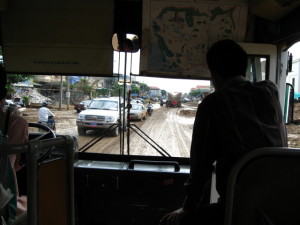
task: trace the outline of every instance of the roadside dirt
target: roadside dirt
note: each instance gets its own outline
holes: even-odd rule
[[[189,152],[191,141],[193,125],[197,107],[197,102],[185,104],[180,108],[168,108],[156,105],[152,116],[141,122],[132,122],[131,128],[124,132],[124,138],[107,136],[96,142],[101,134],[101,131],[89,131],[86,136],[79,136],[77,132],[76,119],[78,114],[74,109],[64,110],[51,109],[56,116],[56,134],[71,135],[77,137],[80,149],[89,144],[94,144],[86,152],[90,152],[112,154],[150,155],[160,156],[160,153],[165,151],[172,156],[179,157],[189,157]],[[294,116],[294,122],[287,125],[288,138],[290,147],[300,148],[300,103],[295,103]],[[23,113],[23,117],[29,122],[37,123],[37,115],[37,109],[29,109]],[[120,145],[124,145],[124,150],[120,150]]]

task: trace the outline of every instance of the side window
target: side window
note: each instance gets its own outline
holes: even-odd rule
[[[247,69],[246,76],[251,82],[258,82],[269,79],[269,57],[267,56],[252,55],[248,55],[248,65]]]

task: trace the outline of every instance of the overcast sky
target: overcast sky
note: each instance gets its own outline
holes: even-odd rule
[[[292,53],[293,57],[293,59],[297,59],[300,58],[300,42],[299,42],[295,44],[290,48],[289,49],[288,51],[291,53]]]

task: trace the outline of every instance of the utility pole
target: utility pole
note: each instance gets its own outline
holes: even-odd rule
[[[62,106],[63,92],[63,76],[61,76],[60,87],[60,94],[59,105],[59,109],[62,110]]]
[[[68,75],[67,80],[67,90],[66,94],[67,102],[67,110],[69,110],[70,106],[69,108],[70,102],[70,89],[69,91],[70,87],[69,86],[70,82],[70,78]]]

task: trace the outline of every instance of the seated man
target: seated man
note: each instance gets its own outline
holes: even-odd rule
[[[12,192],[13,196],[4,212],[2,211],[4,218],[9,225],[16,217],[26,210],[27,206],[26,205],[27,201],[25,196],[19,197],[16,173],[21,167],[19,164],[20,155],[13,154],[8,156],[8,157],[4,155],[0,156],[1,160],[1,183],[5,189],[9,188]],[[1,134],[7,135],[7,144],[20,144],[24,143],[28,141],[28,124],[26,120],[20,116],[12,113],[8,115],[9,114],[2,109],[4,104],[7,91],[6,87],[7,76],[2,66],[0,66],[0,100],[1,104],[0,115],[0,126]],[[10,165],[5,164],[9,159]]]
[[[190,177],[185,186],[186,194],[186,198],[181,208],[164,216],[160,224],[196,224],[207,225],[224,224],[225,197],[227,181],[228,176],[231,169],[238,159],[251,150],[262,147],[282,147],[287,146],[287,137],[279,100],[277,86],[272,82],[268,80],[257,83],[251,83],[245,78],[247,66],[247,54],[238,44],[230,40],[224,40],[216,43],[209,49],[206,56],[209,69],[211,73],[211,79],[216,92],[205,97],[198,107],[194,125],[190,155],[191,161]],[[219,201],[215,204],[208,204],[203,201],[206,183],[210,180],[214,162],[216,162],[216,187],[217,191],[220,196]]]

